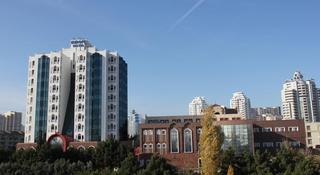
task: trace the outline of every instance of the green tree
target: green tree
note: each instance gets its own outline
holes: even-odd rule
[[[209,106],[205,111],[202,122],[202,132],[200,138],[200,154],[202,165],[201,170],[204,175],[213,175],[217,174],[220,162],[220,157],[221,147],[223,143],[223,134],[220,126],[216,125],[215,124],[213,120],[214,118],[214,110],[213,106]]]
[[[222,151],[222,153],[220,155],[220,162],[219,173],[217,174],[223,175],[227,174],[229,166],[231,165],[234,166],[237,162],[236,163],[236,158],[234,150],[232,148],[228,148],[228,149]]]
[[[254,154],[254,159],[256,167],[255,168],[255,173],[253,174],[264,175],[272,175],[270,168],[271,168],[270,163],[271,158],[270,153],[266,151],[262,153],[261,154],[259,150]]]
[[[130,175],[135,172],[137,172],[138,168],[138,162],[135,156],[131,153],[129,153],[127,157],[121,162],[121,166],[117,174],[122,175]]]
[[[175,168],[167,163],[166,159],[163,158],[158,156],[159,155],[153,155],[150,160],[145,169],[139,171],[138,174],[139,175],[169,175],[176,174],[176,172]]]
[[[112,170],[115,167],[120,167],[121,161],[125,159],[130,151],[129,148],[112,139],[104,142],[99,143],[99,144],[94,153],[93,157],[93,161],[96,168],[100,168],[111,167]]]

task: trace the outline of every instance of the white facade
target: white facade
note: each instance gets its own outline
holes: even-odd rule
[[[292,79],[285,82],[282,89],[281,93],[282,101],[282,111],[283,119],[299,119],[303,118],[307,122],[312,122],[319,121],[318,117],[319,111],[319,104],[318,93],[315,82],[312,80],[304,80],[302,74],[299,72],[295,72]]]
[[[71,41],[71,48],[65,48],[60,51],[43,54],[37,54],[29,58],[29,69],[28,84],[27,105],[25,129],[25,142],[30,143],[37,142],[38,139],[44,136],[46,140],[53,134],[57,133],[69,135],[78,141],[97,141],[104,140],[108,138],[120,139],[120,135],[121,129],[126,131],[125,121],[127,118],[127,65],[121,56],[116,52],[110,52],[106,50],[98,50],[85,39],[76,39]]]
[[[208,106],[204,97],[195,97],[191,102],[189,105],[189,115],[202,115],[204,111]]]
[[[68,101],[68,97],[70,90],[70,86],[71,68],[72,60],[64,55],[66,54],[60,51],[58,52],[53,52],[49,54],[50,60],[49,86],[48,97],[47,125],[47,129],[46,140],[53,134],[58,133],[62,133],[62,130],[65,118],[66,111]]]
[[[247,98],[243,92],[237,92],[233,93],[233,96],[230,101],[230,107],[236,109],[241,116],[242,117],[246,119],[250,119],[251,117],[251,106],[250,99],[248,97]]]
[[[313,148],[320,148],[320,122],[315,122],[313,123],[305,123],[306,131],[306,143],[308,148],[312,147]]]
[[[128,135],[129,137],[133,137],[139,135],[139,129],[140,125],[143,120],[143,116],[141,114],[137,114],[135,110],[134,110],[129,114],[128,119]]]

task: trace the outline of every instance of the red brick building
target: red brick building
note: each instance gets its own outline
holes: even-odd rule
[[[140,145],[142,154],[139,156],[143,159],[155,153],[159,154],[180,170],[198,169],[200,161],[199,156],[199,143],[201,131],[201,116],[162,116],[158,117],[146,117],[145,124],[141,124],[140,131]],[[274,150],[278,149],[283,142],[288,142],[292,147],[305,149],[305,137],[304,120],[285,120],[267,121],[245,120],[241,120],[234,114],[216,113],[217,118],[215,122],[222,127],[222,130],[225,136],[223,150],[231,146],[237,154],[247,150],[253,153],[255,149],[263,149]]]

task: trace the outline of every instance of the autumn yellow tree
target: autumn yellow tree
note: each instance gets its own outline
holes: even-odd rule
[[[214,121],[214,115],[215,111],[213,106],[209,106],[205,111],[201,124],[202,126],[202,132],[200,136],[200,149],[201,167],[201,171],[203,175],[215,175],[219,172],[218,171],[220,160],[221,147],[223,143],[223,134],[221,130],[221,127],[215,124]]]
[[[234,170],[232,165],[229,165],[227,175],[234,175]]]

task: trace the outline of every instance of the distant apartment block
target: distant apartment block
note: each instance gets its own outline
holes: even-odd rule
[[[5,129],[5,122],[6,124],[5,118],[3,114],[0,114],[0,131],[4,131]]]
[[[254,111],[257,116],[268,115],[268,114],[270,115],[277,116],[281,116],[281,107],[279,106],[275,107],[263,107],[253,108]]]
[[[52,135],[58,133],[71,137],[76,141],[86,142],[87,141],[102,141],[109,138],[120,139],[127,138],[127,64],[121,56],[116,52],[112,52],[105,50],[99,50],[95,47],[86,39],[76,39],[71,40],[70,47],[57,51],[41,54],[36,54],[29,57],[28,71],[27,98],[27,103],[25,127],[25,143],[35,143],[41,140],[46,140]]]
[[[319,121],[319,103],[318,90],[314,81],[315,80],[304,80],[303,75],[299,72],[295,72],[292,79],[287,81],[283,84],[283,88],[281,92],[282,98],[282,111],[283,119],[303,119],[307,122],[314,122]]]
[[[144,118],[141,114],[136,113],[136,111],[135,110],[131,110],[133,111],[129,114],[128,119],[128,136],[131,137],[138,136],[139,134],[139,128],[141,123],[143,122]]]
[[[208,105],[204,97],[195,97],[191,102],[189,105],[189,115],[202,115],[204,111],[208,106]]]
[[[237,109],[238,113],[244,118],[249,119],[251,118],[251,106],[250,99],[242,92],[235,92],[232,97],[230,101],[230,107],[236,109]]]
[[[9,111],[9,112],[4,113],[4,115],[6,119],[6,124],[5,131],[9,132],[14,131],[22,131],[22,113],[20,112]]]
[[[22,113],[18,112],[10,111],[3,114],[0,114],[0,131],[12,132],[13,131],[22,131]]]

